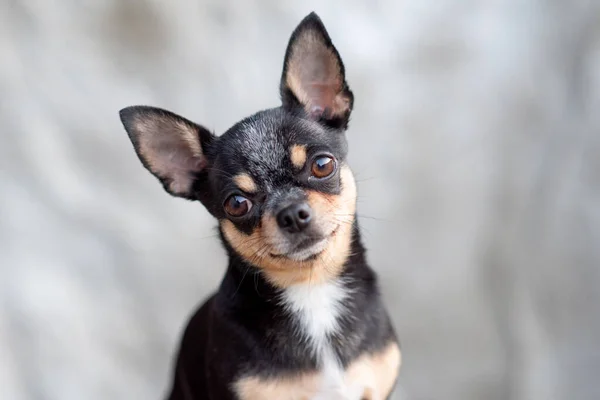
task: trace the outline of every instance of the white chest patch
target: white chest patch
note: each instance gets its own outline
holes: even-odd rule
[[[307,341],[313,353],[320,362],[325,362],[322,358],[330,349],[327,336],[339,331],[339,318],[343,309],[343,300],[349,295],[338,280],[320,284],[297,284],[286,288],[282,295],[282,301],[287,310],[294,316],[301,334]]]
[[[312,400],[341,398],[346,399],[359,399],[362,392],[363,387],[352,387],[344,380],[344,371],[332,348],[328,337],[339,331],[339,319],[344,309],[344,301],[351,295],[340,280],[318,284],[297,284],[286,288],[282,295],[282,303],[294,317],[298,326],[299,332],[305,339],[314,355],[318,360],[322,383],[320,391]]]

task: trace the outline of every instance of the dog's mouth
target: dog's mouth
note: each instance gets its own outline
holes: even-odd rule
[[[303,240],[299,243],[291,250],[283,254],[270,253],[271,256],[275,258],[285,258],[297,261],[311,261],[319,257],[326,249],[330,239],[335,236],[340,226],[338,226],[328,235],[317,237],[309,237]]]

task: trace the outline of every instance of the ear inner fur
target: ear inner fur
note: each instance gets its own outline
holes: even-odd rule
[[[356,204],[356,186],[351,170],[346,166],[340,168],[342,188],[340,195],[328,195],[314,191],[307,191],[307,199],[317,214],[315,220],[322,218],[333,218],[333,222],[339,225],[335,234],[331,236],[326,249],[313,260],[305,261],[295,261],[287,258],[272,256],[270,252],[269,239],[277,234],[277,223],[272,215],[267,214],[262,217],[261,224],[249,235],[238,230],[230,220],[222,220],[220,225],[226,239],[233,249],[250,263],[260,269],[268,281],[276,287],[283,288],[296,283],[307,282],[321,282],[328,281],[336,277],[342,272],[344,263],[349,255]]]
[[[287,100],[288,90],[302,106],[309,117],[318,120],[340,121],[345,128],[353,103],[353,96],[346,83],[343,63],[328,34],[320,19],[315,14],[311,14],[303,20],[293,33],[289,43],[284,66],[284,71],[282,79],[282,96],[285,107]]]
[[[152,107],[142,106],[134,106],[121,110],[120,116],[122,121],[138,155],[144,166],[162,182],[166,190],[173,195],[188,198],[193,198],[192,188],[195,179],[194,175],[202,171],[208,165],[202,146],[201,139],[210,142],[213,136],[203,128],[186,119],[168,111]]]
[[[286,83],[297,98],[304,106],[308,113],[321,112],[327,110],[333,116],[341,116],[348,110],[349,102],[342,93],[343,81],[340,64],[335,53],[323,43],[322,37],[314,31],[308,30],[301,33],[293,45],[287,67]]]
[[[165,131],[163,127],[168,121],[135,121],[136,129],[140,132],[139,145],[139,152],[149,165],[152,172],[161,177],[168,180],[168,189],[175,193],[184,193],[189,191],[193,182],[189,176],[190,172],[201,170],[204,166],[202,159],[202,150],[197,139],[197,132],[190,127],[179,121],[173,123],[173,132],[170,137],[161,136]],[[158,155],[168,151],[172,154],[169,156]]]

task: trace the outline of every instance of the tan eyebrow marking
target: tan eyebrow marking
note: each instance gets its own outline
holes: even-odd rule
[[[234,181],[237,186],[243,191],[249,193],[254,193],[258,191],[257,185],[253,179],[246,173],[241,173],[234,177]]]
[[[306,161],[307,155],[306,150],[306,146],[294,144],[294,145],[290,146],[290,156],[292,163],[295,167],[299,169],[303,167]]]

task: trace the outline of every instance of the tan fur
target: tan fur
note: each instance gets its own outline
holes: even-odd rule
[[[181,121],[176,121],[177,130],[181,135],[191,153],[195,157],[200,157],[203,153],[200,144],[198,135],[198,131],[194,128]]]
[[[263,215],[260,225],[249,235],[239,231],[230,220],[222,220],[221,227],[226,239],[234,249],[251,263],[260,268],[266,278],[275,286],[283,288],[295,283],[306,282],[323,282],[338,276],[349,254],[356,203],[356,186],[351,170],[346,165],[340,169],[342,189],[340,195],[328,195],[314,191],[307,191],[308,200],[315,213],[314,220],[321,225],[321,229],[326,232],[335,230],[335,234],[330,237],[327,247],[316,259],[308,261],[296,261],[281,257],[272,257],[273,248],[272,243],[281,235],[274,217],[268,214]]]
[[[401,355],[398,345],[394,342],[388,345],[381,351],[374,354],[364,354],[351,363],[345,371],[344,380],[348,385],[361,387],[365,388],[361,398],[365,400],[385,400],[392,391],[401,363]],[[241,400],[261,400],[266,399],[289,400],[307,400],[312,399],[323,385],[323,379],[318,372],[308,372],[296,375],[265,379],[251,376],[242,378],[234,384],[234,388]]]
[[[401,364],[401,353],[397,343],[390,343],[384,350],[374,355],[366,354],[360,357],[349,365],[346,371],[346,379],[350,382],[359,382],[367,388],[363,395],[363,400],[383,400],[387,398],[392,390]]]
[[[290,148],[290,157],[293,165],[298,169],[303,168],[306,162],[307,157],[306,146],[294,144]]]
[[[243,191],[247,193],[255,193],[259,190],[253,178],[246,173],[242,173],[234,177],[234,183]]]
[[[310,114],[313,106],[327,107],[333,116],[343,115],[349,109],[349,99],[342,94],[343,78],[338,60],[332,49],[327,48],[318,34],[311,31],[306,31],[296,41],[290,55],[287,67],[286,84]]]
[[[310,400],[318,390],[321,381],[316,373],[309,373],[285,378],[264,380],[257,377],[246,377],[235,383],[235,390],[241,400],[264,400],[268,399],[287,400]]]

